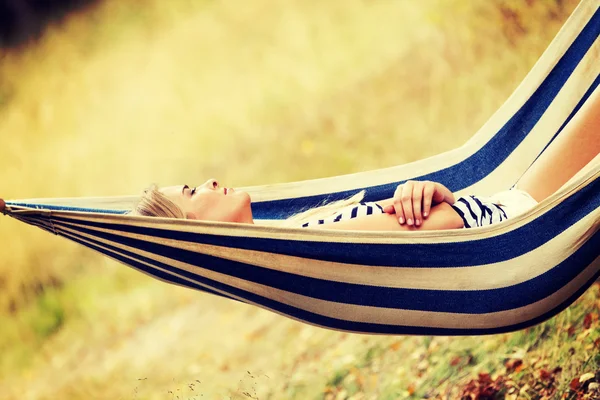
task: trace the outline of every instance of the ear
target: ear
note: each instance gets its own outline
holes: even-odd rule
[[[186,215],[186,219],[198,219],[195,213],[189,212]]]

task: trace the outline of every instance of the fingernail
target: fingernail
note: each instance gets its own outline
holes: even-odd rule
[[[420,224],[420,220],[418,219],[416,219],[415,223],[418,227]]]
[[[424,212],[423,216],[426,217],[428,216],[428,213],[426,212]]]
[[[404,224],[404,219],[405,218],[401,217],[399,219],[400,224]]]
[[[409,225],[412,225],[413,223],[412,219],[410,217],[407,221],[408,226]]]

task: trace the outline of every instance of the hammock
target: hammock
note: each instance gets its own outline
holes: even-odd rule
[[[272,223],[302,210],[365,190],[367,202],[392,197],[397,185],[409,179],[437,180],[459,194],[472,193],[486,195],[511,187],[560,132],[600,82],[600,9],[598,0],[583,0],[519,87],[482,128],[462,147],[424,160],[396,167],[317,180],[245,188],[253,199],[252,207],[257,225],[169,219],[123,215],[135,204],[137,196],[94,198],[38,199],[6,202],[3,213],[78,243],[161,280],[252,304],[307,323],[331,329],[362,333],[440,335],[476,335],[513,331],[537,324],[564,310],[600,276],[600,156],[547,199],[523,215],[489,227],[443,231],[378,232],[296,229],[279,227]]]

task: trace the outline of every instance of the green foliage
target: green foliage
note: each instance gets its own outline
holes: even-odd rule
[[[55,291],[49,290],[51,291],[45,291],[37,300],[30,313],[25,317],[32,330],[35,334],[38,340],[43,340],[56,332],[62,326],[65,321],[65,312],[64,307]]]
[[[343,381],[349,373],[349,369],[339,369],[333,373],[333,376],[327,381],[327,385],[330,386],[334,386],[336,387],[342,384]]]
[[[375,359],[381,356],[381,355],[385,350],[381,345],[377,344],[374,346],[369,348],[365,354],[364,358],[364,362],[358,364],[360,368],[361,367],[366,367],[370,365],[374,359]]]

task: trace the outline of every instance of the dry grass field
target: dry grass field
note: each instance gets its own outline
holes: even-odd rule
[[[330,176],[401,164],[449,150],[464,143],[507,98],[535,62],[576,5],[576,0],[413,1],[357,0],[209,1],[107,0],[52,25],[39,40],[19,49],[0,50],[0,196],[7,199],[135,194],[153,182],[163,185],[202,182],[212,176],[233,187]],[[538,327],[516,333],[482,338],[410,337],[352,335],[304,325],[263,310],[158,282],[69,242],[8,218],[0,218],[0,398],[16,399],[340,399],[457,398],[487,386],[496,388],[492,398],[577,398],[571,380],[598,368],[600,288],[595,284],[574,306]]]

